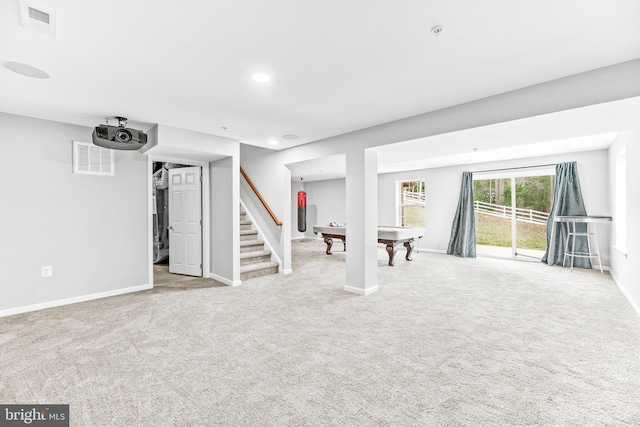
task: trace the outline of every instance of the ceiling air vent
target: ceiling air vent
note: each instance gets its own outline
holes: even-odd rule
[[[44,23],[48,25],[50,24],[50,15],[47,13],[36,9],[31,7],[28,7],[28,9],[29,17]]]
[[[57,31],[57,18],[56,13],[42,8],[33,4],[27,0],[20,0],[20,7],[22,23],[25,28],[41,34],[48,35],[55,38]]]

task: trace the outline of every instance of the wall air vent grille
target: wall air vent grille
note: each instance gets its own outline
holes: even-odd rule
[[[37,20],[46,24],[50,24],[50,15],[47,13],[31,7],[28,7],[28,9],[29,17],[33,19]]]
[[[23,26],[28,29],[36,32],[40,34],[48,35],[55,38],[57,33],[57,15],[55,12],[44,10],[39,7],[35,7],[28,3],[33,0],[20,0],[20,11],[22,23]]]
[[[109,149],[97,146],[91,143],[77,141],[73,141],[73,174],[83,174],[113,176],[115,174],[114,151]]]

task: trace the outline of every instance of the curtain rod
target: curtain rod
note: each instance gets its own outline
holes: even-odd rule
[[[495,169],[489,170],[471,171],[471,173],[476,173],[495,172],[506,171],[524,169],[542,168],[543,167],[556,166],[556,164],[542,164],[544,165],[526,166],[509,168]]]

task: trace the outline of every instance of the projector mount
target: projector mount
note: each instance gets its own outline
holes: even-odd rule
[[[128,119],[125,117],[117,116],[111,118],[112,120],[115,119],[118,121],[118,127],[123,128],[124,128],[128,125],[127,124]],[[106,123],[109,127],[109,122],[110,118],[106,117],[108,118],[105,118],[106,122]]]

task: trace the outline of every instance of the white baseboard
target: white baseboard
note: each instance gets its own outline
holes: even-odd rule
[[[447,254],[447,251],[445,250],[436,249],[420,248],[416,247],[413,249],[419,252],[433,253],[442,254]]]
[[[613,270],[610,269],[609,272],[611,276],[616,284],[618,288],[622,293],[628,302],[634,310],[636,314],[640,317],[640,308],[633,300],[630,296],[620,284],[619,280]]]
[[[222,283],[226,285],[234,287],[234,286],[238,286],[242,283],[241,280],[231,280],[213,273],[208,273],[208,278],[210,278]]]
[[[344,288],[345,291],[365,296],[369,295],[379,290],[379,286],[376,285],[376,286],[364,289],[352,287],[347,285]]]
[[[286,270],[281,270],[281,272],[279,273],[283,274],[288,275],[286,274],[290,274],[294,271],[291,269],[284,269]]]
[[[103,292],[64,299],[30,305],[8,309],[0,310],[0,318],[12,315],[35,311],[50,308],[72,304],[119,295],[153,289],[152,285],[147,284],[143,285]]]

